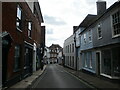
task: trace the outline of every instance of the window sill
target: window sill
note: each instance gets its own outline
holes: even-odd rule
[[[33,39],[29,36],[28,35],[29,39]]]
[[[18,28],[17,29],[17,30],[17,31],[21,32],[23,31]]]
[[[22,69],[15,69],[17,70],[13,70],[13,72],[18,72]]]
[[[92,66],[88,67],[91,69],[92,69]]]
[[[116,35],[115,35],[111,38],[113,39],[119,37],[120,37],[120,34]]]
[[[102,39],[102,37],[99,37],[98,40]]]
[[[92,43],[92,41],[89,41],[89,43]]]

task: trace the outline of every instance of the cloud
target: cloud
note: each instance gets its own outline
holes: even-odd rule
[[[88,14],[97,14],[96,3],[97,0],[39,0],[39,1],[41,8],[41,9],[45,23],[47,33],[46,38],[46,45],[49,46],[53,43],[58,44],[60,44],[62,46],[65,39],[67,39],[73,32],[73,26],[79,25],[84,19]],[[112,5],[115,1],[118,1],[116,0],[106,0],[107,2],[107,8]]]
[[[52,25],[66,25],[66,23],[60,18],[51,16],[45,15],[44,14],[45,23]]]
[[[53,34],[53,29],[47,29],[47,34]]]

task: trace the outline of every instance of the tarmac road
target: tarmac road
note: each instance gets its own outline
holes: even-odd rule
[[[64,70],[64,68],[56,64],[50,64],[48,65],[47,65],[46,69],[43,74],[39,77],[32,87],[33,88],[91,88],[90,86],[85,83],[81,80],[71,74]]]

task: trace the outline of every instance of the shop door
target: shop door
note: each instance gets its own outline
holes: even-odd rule
[[[96,56],[97,68],[97,75],[100,75],[100,52],[96,52]]]

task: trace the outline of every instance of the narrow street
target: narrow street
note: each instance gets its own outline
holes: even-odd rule
[[[33,88],[90,88],[90,86],[86,85],[88,84],[82,83],[84,82],[74,76],[70,74],[66,71],[65,72],[64,68],[56,64],[49,64],[46,68],[45,72],[44,72],[40,78],[36,81],[32,87]]]

